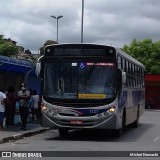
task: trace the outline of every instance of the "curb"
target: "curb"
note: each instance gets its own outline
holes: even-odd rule
[[[145,111],[151,111],[160,112],[160,109],[145,109]]]
[[[6,143],[12,140],[18,140],[23,138],[24,137],[28,137],[38,134],[42,133],[46,131],[51,130],[51,128],[46,128],[37,130],[31,131],[29,131],[25,133],[21,133],[16,135],[11,136],[1,139],[0,140],[0,144]]]

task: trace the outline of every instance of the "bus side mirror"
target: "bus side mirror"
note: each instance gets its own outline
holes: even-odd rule
[[[118,91],[121,91],[122,90],[122,86],[126,83],[126,72],[124,72],[120,69],[118,69]]]
[[[43,57],[40,57],[37,62],[36,65],[36,75],[41,78],[42,78],[43,72]]]
[[[41,65],[41,63],[37,62],[36,65],[36,74],[39,78],[40,77]]]
[[[123,72],[122,70],[122,80],[123,86],[126,82],[126,72]]]

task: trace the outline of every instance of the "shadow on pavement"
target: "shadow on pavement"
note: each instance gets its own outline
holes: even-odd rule
[[[148,130],[153,126],[153,124],[141,123],[138,128],[133,128],[130,126],[128,126],[124,129],[122,134],[121,137],[116,137],[114,131],[108,130],[97,130],[87,129],[89,130],[84,129],[74,130],[70,131],[68,135],[65,137],[60,137],[58,133],[58,137],[56,133],[52,133],[55,134],[54,137],[46,138],[46,140],[50,140],[73,141],[93,141],[110,142],[126,142],[124,141],[130,142],[134,142],[138,139]]]

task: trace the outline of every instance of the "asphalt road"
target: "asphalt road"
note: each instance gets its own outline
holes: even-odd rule
[[[142,152],[143,151],[147,152],[148,151],[154,151],[152,152],[160,151],[160,111],[146,111],[140,119],[140,126],[137,128],[127,127],[120,138],[116,138],[112,132],[101,130],[76,130],[69,133],[68,137],[64,138],[59,137],[58,130],[51,130],[31,137],[25,138],[0,145],[0,151],[87,151],[129,151],[132,153],[136,153],[136,151]],[[76,159],[85,159],[89,160],[98,159],[112,159],[110,160],[121,159],[125,160],[132,159],[141,159],[150,160],[152,157],[102,157],[100,158],[96,157],[96,153],[98,154],[100,152],[94,152],[93,157],[89,157],[85,158],[80,156],[81,152],[77,158],[73,157],[62,157],[56,158],[58,157],[46,158],[47,159],[71,159],[69,160]],[[158,158],[153,158],[151,159],[160,159],[160,154]],[[93,152],[88,152],[91,154]],[[116,152],[113,153],[116,154]]]

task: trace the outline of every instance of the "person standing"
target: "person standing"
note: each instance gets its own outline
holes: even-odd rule
[[[16,109],[16,95],[14,87],[10,86],[8,89],[7,93],[6,93],[5,108],[6,123],[6,125],[14,125],[14,117]]]
[[[3,123],[4,115],[5,107],[5,103],[6,95],[4,94],[2,89],[0,89],[0,130],[3,130]]]
[[[39,117],[39,104],[40,100],[39,95],[38,95],[36,90],[33,90],[33,95],[32,93],[30,101],[31,105],[32,115],[32,120],[33,122],[36,115],[37,120],[38,122],[40,118]]]
[[[21,85],[21,89],[22,90],[18,91],[17,96],[17,98],[19,102],[19,109],[21,120],[21,128],[19,129],[26,130],[27,119],[29,106],[30,94],[30,93],[27,89],[24,83],[22,83]]]

